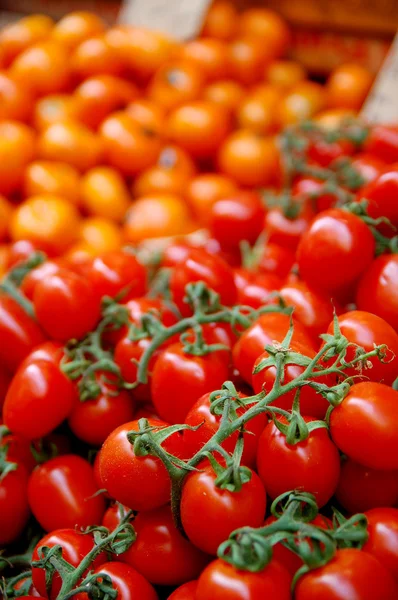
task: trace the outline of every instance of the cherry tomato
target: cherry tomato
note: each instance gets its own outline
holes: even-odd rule
[[[391,237],[395,235],[398,228],[398,209],[394,200],[398,193],[398,163],[390,167],[386,167],[381,174],[367,185],[360,189],[357,196],[357,200],[366,199],[367,203],[367,212],[369,216],[375,219],[382,217],[386,218],[390,221],[391,225],[383,223],[377,227],[384,235]]]
[[[231,491],[220,489],[215,485],[216,475],[210,465],[198,472],[190,473],[185,479],[181,502],[181,518],[185,533],[194,545],[209,554],[216,555],[218,547],[234,530],[244,526],[253,527],[259,527],[263,522],[266,506],[266,494],[261,481],[257,474],[252,470],[250,482],[244,483],[240,491]],[[197,519],[199,513],[202,519]]]
[[[238,190],[236,184],[228,177],[215,173],[201,173],[193,178],[187,187],[186,194],[188,201],[192,210],[201,223],[207,225],[209,221],[211,208],[216,201],[235,194]]]
[[[218,0],[212,3],[205,17],[203,25],[202,34],[209,37],[224,40],[228,40],[234,37],[237,33],[239,16],[235,5],[228,0]]]
[[[33,14],[11,23],[2,28],[0,36],[0,45],[3,51],[4,59],[4,63],[8,66],[20,54],[25,50],[34,44],[49,38],[52,33],[54,22],[50,17],[43,15]]]
[[[293,182],[292,191],[293,198],[309,205],[317,212],[318,212],[332,208],[337,204],[337,196],[333,192],[325,191],[325,181],[312,177],[299,177]]]
[[[137,571],[129,565],[118,562],[109,561],[104,565],[98,567],[92,572],[95,574],[101,574],[108,575],[112,582],[112,588],[117,590],[117,598],[120,600],[157,600],[158,596],[151,584]],[[88,600],[88,594],[82,593],[75,596],[80,600]],[[97,581],[102,581],[99,577]]]
[[[1,413],[5,398],[12,377],[8,370],[1,366],[0,369],[0,413]]]
[[[130,204],[130,199],[127,187],[122,177],[116,170],[109,167],[97,167],[87,172],[83,178],[81,184],[81,188],[82,204],[89,214],[93,214],[119,223],[123,218]]]
[[[87,274],[94,288],[96,294],[100,299],[104,296],[119,297],[124,301],[143,295],[146,290],[146,270],[133,255],[120,251],[116,251],[103,254],[104,255],[95,257],[89,268]]]
[[[292,268],[295,260],[294,253],[289,249],[274,243],[268,243],[261,249],[261,253],[257,267],[261,272],[271,273],[283,278],[288,275]]]
[[[359,110],[361,107],[369,91],[373,81],[373,77],[369,70],[362,66],[354,63],[344,64],[334,69],[329,78],[326,87],[327,98],[328,106],[338,108],[345,108]]]
[[[289,91],[294,86],[300,82],[305,80],[307,75],[303,66],[297,62],[289,60],[275,60],[266,66],[265,77],[267,82],[283,91]]]
[[[29,117],[31,113],[32,101],[29,90],[22,83],[17,81],[9,74],[4,72],[0,72],[0,95],[1,101],[0,116],[1,120],[14,119],[20,121],[26,121]]]
[[[248,571],[240,571],[231,565],[217,558],[200,574],[196,595],[196,600],[256,600],[260,598],[269,598],[273,600],[291,600],[290,585],[291,578],[287,570],[280,563],[273,559],[262,571],[253,573]]]
[[[62,91],[66,89],[68,85],[70,77],[69,56],[63,47],[52,40],[45,40],[29,47],[20,54],[13,62],[10,68],[10,72],[17,81],[21,81],[29,87],[34,94],[41,95],[45,95]]]
[[[260,437],[257,456],[258,473],[270,497],[274,499],[283,493],[293,489],[309,492],[315,495],[319,507],[324,506],[335,492],[338,483],[340,468],[340,460],[338,451],[324,428],[318,428],[310,432],[307,439],[292,445],[287,443],[285,435],[278,429],[274,423],[270,422]],[[310,417],[305,417],[305,422],[310,422],[316,419]]]
[[[246,269],[235,269],[235,281],[238,292],[238,297],[237,302],[242,305],[251,307],[257,309],[269,304],[275,303],[275,298],[269,295],[280,289],[284,281],[276,275],[268,273],[258,273],[250,271]]]
[[[198,66],[179,60],[164,65],[157,71],[152,79],[148,89],[148,98],[168,111],[173,110],[182,104],[198,99],[203,87],[204,79],[202,72]]]
[[[99,462],[99,469],[102,485],[113,498],[135,510],[150,510],[166,504],[170,497],[170,480],[166,469],[160,459],[151,455],[141,456],[135,456],[131,443],[127,440],[127,432],[139,429],[137,421],[131,421],[115,429],[108,437],[101,448]],[[179,455],[181,442],[179,434],[173,434],[164,443],[164,448],[173,455]],[[148,419],[149,425],[153,427],[165,427],[168,423],[153,419]]]
[[[34,158],[36,142],[33,130],[24,124],[9,120],[0,122],[0,194],[8,195],[18,190],[22,183],[25,169],[27,164]]]
[[[268,47],[259,39],[248,35],[244,35],[232,41],[229,47],[229,69],[233,79],[246,86],[253,85],[261,80],[265,66],[269,62],[270,54]]]
[[[398,509],[390,508],[375,508],[365,513],[368,523],[368,539],[363,547],[363,551],[370,553],[378,559],[392,574],[398,583]]]
[[[218,200],[212,206],[210,218],[210,230],[214,238],[218,240],[223,247],[239,247],[240,241],[245,240],[252,244],[254,243],[261,232],[262,228],[262,223],[265,211],[262,204],[259,194],[252,192],[243,192],[234,196]]]
[[[277,13],[266,8],[258,7],[252,7],[245,10],[239,20],[239,30],[242,34],[261,39],[266,46],[272,50],[272,57],[278,57],[284,52],[290,39],[290,33],[286,23]]]
[[[351,165],[360,175],[363,179],[366,184],[367,184],[377,179],[380,174],[385,170],[386,166],[384,161],[377,157],[369,153],[364,152],[360,152],[354,156],[351,161]]]
[[[60,196],[74,204],[78,205],[80,201],[80,176],[78,170],[72,166],[61,162],[39,161],[35,161],[29,164],[25,172],[24,181],[24,193],[25,197],[38,196],[45,194],[52,196]]]
[[[398,161],[398,126],[376,125],[371,128],[365,143],[364,149],[373,155],[389,163]]]
[[[339,549],[329,563],[324,566],[310,571],[301,577],[298,581],[295,592],[296,600],[336,600],[345,600],[349,597],[365,600],[394,600],[398,593],[398,587],[389,571],[376,558],[365,552],[355,549]]]
[[[169,596],[167,600],[196,600],[197,580],[193,580],[180,586]]]
[[[0,480],[0,543],[5,546],[17,539],[21,534],[28,520],[30,512],[27,496],[28,472],[23,464],[18,464],[16,469],[2,476]]]
[[[245,88],[237,82],[231,79],[226,79],[224,80],[220,80],[209,84],[204,90],[203,95],[206,100],[208,100],[233,113],[243,99],[245,94]]]
[[[398,332],[398,300],[397,295],[394,291],[398,285],[398,255],[392,254],[380,256],[374,260],[363,274],[357,288],[356,302],[359,309],[363,311],[368,311],[382,318]]]
[[[70,50],[77,46],[86,39],[94,35],[102,33],[105,28],[105,24],[103,20],[94,13],[86,11],[75,11],[69,13],[61,18],[54,26],[52,33],[55,40]]]
[[[122,61],[115,50],[104,35],[98,35],[84,40],[75,48],[70,57],[70,67],[73,75],[80,80],[85,79],[91,76],[106,75],[119,75],[123,69],[123,65]]]
[[[41,133],[38,142],[38,147],[39,157],[44,160],[64,162],[83,172],[96,166],[101,160],[103,153],[103,146],[101,142],[101,138],[84,125],[75,121],[55,122]]]
[[[310,119],[324,108],[326,101],[326,95],[324,87],[318,83],[308,80],[299,82],[291,88],[278,105],[278,119],[280,126],[286,126]]]

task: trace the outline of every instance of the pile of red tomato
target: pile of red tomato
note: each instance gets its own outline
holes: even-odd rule
[[[2,597],[146,600],[397,600],[398,586],[398,127],[369,126],[353,118],[370,86],[370,75],[352,66],[332,75],[326,89],[305,79],[301,66],[281,58],[288,44],[288,30],[279,17],[261,8],[238,15],[231,3],[220,1],[209,10],[200,39],[181,45],[158,34],[127,27],[108,28],[94,15],[74,13],[55,23],[36,15],[0,31],[0,190],[2,278],[0,282],[0,564]],[[159,235],[168,239],[154,249],[141,243]],[[325,105],[336,108],[307,123]]]

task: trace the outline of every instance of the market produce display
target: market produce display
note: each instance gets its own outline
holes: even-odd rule
[[[342,65],[324,85],[311,80],[300,65],[286,59],[290,32],[279,16],[263,8],[238,13],[231,3],[221,0],[211,7],[199,38],[183,44],[154,32],[127,26],[108,27],[93,13],[70,13],[57,23],[37,14],[0,30],[0,562],[2,598],[167,600],[398,600],[398,126],[368,125],[357,116],[373,78],[362,66]]]

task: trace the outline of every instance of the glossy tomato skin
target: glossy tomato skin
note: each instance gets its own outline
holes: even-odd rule
[[[232,270],[229,266],[223,259],[204,250],[205,249],[195,248],[190,251],[185,261],[177,264],[172,273],[170,280],[170,288],[173,299],[184,316],[188,316],[192,312],[188,304],[184,302],[186,284],[202,281],[211,289],[220,295],[220,299],[221,303],[229,306],[234,304],[236,299],[236,288]]]
[[[262,315],[243,333],[235,345],[233,351],[233,362],[243,378],[247,383],[251,384],[253,367],[257,358],[264,350],[265,346],[271,344],[275,341],[282,342],[289,329],[290,320],[288,315],[277,312]],[[313,341],[301,324],[294,320],[294,332],[292,340],[300,342],[309,347],[314,347]]]
[[[398,163],[390,167],[386,167],[385,171],[381,174],[373,181],[359,191],[358,195],[358,199],[365,198],[367,201],[367,212],[369,216],[375,219],[382,217],[387,218],[391,223],[392,227],[387,224],[381,224],[377,228],[389,237],[395,236],[398,225],[398,209],[396,199],[398,192]]]
[[[225,358],[226,351],[217,351],[201,356],[190,355],[185,353],[181,342],[176,342],[162,351],[155,363],[152,374],[151,387],[152,401],[160,417],[170,423],[182,423],[194,403],[205,393],[219,389],[229,376],[228,361],[228,354]]]
[[[206,393],[194,404],[186,416],[185,423],[193,427],[200,425],[196,430],[190,430],[188,429],[183,432],[184,446],[184,453],[189,457],[197,453],[203,446],[218,430],[221,416],[212,414],[210,408],[210,393]],[[246,432],[244,435],[244,446],[241,463],[252,467],[255,462],[259,437],[263,430],[267,422],[267,418],[265,414],[261,414],[250,420],[245,426]],[[235,433],[227,438],[221,445],[229,452],[233,452],[239,433]],[[237,414],[239,415],[245,412],[243,408],[237,408]]]
[[[398,296],[396,292],[398,288],[398,254],[387,254],[377,257],[363,274],[357,287],[356,300],[357,307],[361,310],[368,311],[382,318],[386,321],[398,332]]]
[[[380,506],[387,507],[395,506],[398,502],[398,471],[394,470],[385,471],[373,469],[362,465],[349,458],[342,462],[339,481],[335,494],[336,498],[339,502],[350,514],[361,513]]]
[[[64,528],[84,527],[100,523],[105,509],[104,498],[100,495],[95,495],[98,490],[91,465],[86,460],[76,455],[70,454],[54,458],[37,467],[30,477],[28,489],[29,504],[35,517],[46,531]]]
[[[258,527],[263,523],[266,506],[266,493],[260,479],[256,473],[252,470],[250,481],[243,484],[242,489],[234,492],[223,490],[215,485],[216,475],[211,466],[206,466],[198,472],[189,473],[184,483],[181,504],[181,518],[185,533],[194,545],[209,554],[216,555],[219,545],[228,538],[231,532],[243,526]],[[197,520],[200,513],[201,519]]]
[[[264,228],[269,242],[283,246],[293,252],[295,252],[300,241],[303,235],[308,229],[314,214],[312,210],[308,208],[303,208],[295,218],[291,218],[285,215],[283,211],[279,206],[271,209],[265,214]]]
[[[197,580],[193,580],[182,585],[177,588],[168,598],[168,600],[196,600]]]
[[[132,566],[153,584],[166,585],[178,585],[197,577],[210,558],[188,541],[175,527],[169,505],[152,510],[146,510],[139,513],[134,520],[133,526],[137,534],[137,539],[127,552],[120,555],[120,560]],[[112,530],[118,522],[117,514],[109,510],[104,524]]]
[[[239,248],[239,243],[245,239],[248,243],[253,244],[261,233],[265,211],[263,207],[260,195],[256,192],[242,191],[233,196],[221,199],[215,202],[211,208],[210,221],[209,227],[213,237],[218,240],[223,247]]]
[[[312,430],[307,439],[294,445],[289,445],[284,434],[278,430],[274,423],[270,422],[266,427],[259,440],[257,459],[258,472],[269,496],[273,499],[283,493],[294,489],[306,491],[314,494],[319,507],[325,505],[334,493],[338,483],[340,468],[340,460],[338,450],[330,439],[327,430],[323,428]],[[305,417],[306,423],[316,419]]]
[[[4,367],[11,372],[15,372],[22,361],[33,349],[37,345],[45,341],[46,337],[38,325],[19,305],[15,300],[1,293],[0,298],[0,359]]]
[[[53,342],[49,342],[39,346],[28,355],[20,366],[13,379],[8,390],[3,410],[4,421],[11,431],[17,433],[30,440],[44,436],[52,432],[69,414],[75,401],[77,392],[75,386],[62,372],[60,368],[60,361],[63,355],[60,345]]]
[[[263,272],[272,273],[282,278],[286,277],[291,270],[295,261],[294,253],[290,250],[281,245],[273,243],[267,243],[264,247],[258,265],[258,269]]]
[[[376,126],[372,127],[365,143],[365,150],[379,158],[389,163],[398,161],[398,127],[396,126],[374,125]]]
[[[137,421],[132,421],[117,428],[109,435],[101,449],[99,461],[99,469],[102,486],[107,490],[111,497],[135,510],[150,510],[161,506],[170,500],[170,480],[166,469],[158,458],[150,455],[138,457],[134,454],[133,448],[127,438],[127,432],[139,429]],[[174,455],[180,455],[180,434],[174,434],[163,443],[163,447]],[[148,418],[149,425],[155,427],[163,427],[168,424],[163,421]]]
[[[27,470],[24,465],[19,464],[16,469],[3,476],[0,481],[0,544],[4,546],[16,540],[22,532],[28,520],[30,512],[27,496],[28,474]]]
[[[338,317],[339,326],[342,334],[351,342],[356,344],[363,348],[367,352],[372,351],[375,345],[386,345],[385,357],[382,361],[377,357],[373,357],[368,359],[371,366],[363,369],[362,373],[368,380],[383,383],[390,385],[394,382],[398,371],[398,333],[383,319],[369,312],[355,310],[343,314]],[[355,348],[350,347],[347,351],[345,360],[349,361],[355,359]],[[354,368],[344,370],[350,376],[358,375],[361,372]],[[333,333],[333,322],[329,326],[328,331],[329,335]]]
[[[47,534],[38,542],[33,552],[32,562],[39,559],[39,548],[46,546],[50,548],[56,545],[60,545],[62,549],[62,557],[74,567],[78,566],[83,558],[91,551],[94,546],[94,542],[93,537],[89,534],[83,534],[73,529],[58,529]],[[35,587],[42,596],[51,600],[55,600],[58,596],[62,583],[62,581],[58,573],[54,574],[51,585],[50,593],[47,595],[45,577],[45,570],[41,568],[35,567],[32,570],[32,578]],[[106,555],[101,552],[95,559],[90,567],[94,569],[102,564],[106,561]]]
[[[311,571],[301,577],[297,584],[295,594],[296,600],[347,600],[347,598],[357,598],[361,600],[393,600],[398,597],[398,587],[389,571],[376,558],[365,552],[354,549],[343,549],[337,551],[334,557],[327,565]]]
[[[108,575],[112,581],[112,587],[117,590],[117,598],[120,600],[157,600],[158,596],[151,584],[137,571],[129,565],[119,562],[110,561],[105,564],[98,567],[94,570],[94,574],[100,573]],[[75,596],[79,600],[89,600],[88,594],[83,593]]]
[[[398,469],[398,456],[396,450],[398,446],[398,422],[395,417],[398,399],[398,392],[384,384],[372,382],[362,382],[352,386],[348,394],[338,406],[334,408],[330,416],[330,431],[332,439],[342,452],[359,463],[372,468],[382,470],[393,470]]]
[[[114,358],[121,371],[121,374],[124,380],[129,383],[135,383],[137,379],[137,373],[138,369],[135,361],[139,361],[145,351],[151,344],[151,338],[144,338],[135,341],[130,339],[128,334],[116,343]],[[147,402],[151,400],[150,384],[153,368],[162,349],[158,349],[153,354],[148,365],[148,383],[140,384],[132,390],[133,397],[139,402]]]
[[[65,269],[48,276],[40,281],[35,288],[33,299],[35,310],[39,323],[51,338],[64,342],[74,338],[79,339],[94,328],[100,316],[100,304],[94,293],[92,285],[83,277]]]
[[[58,273],[61,268],[60,264],[54,260],[48,260],[43,263],[34,269],[29,272],[24,278],[20,287],[26,297],[33,301],[34,290],[40,281],[46,277],[53,274]]]
[[[251,307],[257,309],[265,305],[275,302],[275,298],[269,295],[280,289],[284,281],[275,274],[265,273],[257,273],[244,269],[240,268],[235,270],[234,274],[238,295],[238,304]]]
[[[129,321],[138,327],[141,326],[143,316],[148,313],[160,320],[162,324],[168,327],[176,323],[177,322],[177,318],[174,312],[159,298],[152,298],[140,297],[129,300],[125,304],[128,314]],[[107,332],[107,338],[114,344],[121,339],[128,333],[128,327],[122,327],[109,334]]]
[[[0,366],[0,411],[2,411],[2,409],[7,391],[12,378],[10,373],[4,368]]]
[[[338,295],[342,293],[342,289],[348,287],[356,281],[370,264],[374,256],[375,244],[371,231],[359,217],[341,209],[332,209],[321,212],[313,221],[309,229],[303,236],[297,251],[297,257],[300,274],[308,285],[333,295]]]
[[[219,558],[208,565],[199,577],[196,595],[196,600],[257,600],[261,598],[269,598],[273,600],[291,600],[290,586],[291,578],[287,570],[280,563],[273,559],[262,572],[252,573],[248,571],[240,571]]]
[[[109,296],[113,297],[120,296],[124,302],[130,299],[142,296],[146,291],[146,270],[144,266],[140,264],[134,256],[120,251],[116,251],[107,253],[94,259],[88,269],[87,275],[92,283],[95,291],[98,297]]]
[[[368,552],[374,556],[391,572],[398,584],[398,509],[394,508],[375,508],[365,513],[368,523],[367,531],[369,536],[362,550]]]

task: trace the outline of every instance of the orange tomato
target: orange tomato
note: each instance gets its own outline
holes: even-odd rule
[[[138,99],[129,104],[126,108],[126,111],[132,120],[137,124],[150,131],[157,132],[159,136],[164,128],[165,114],[163,109],[152,101],[145,99]]]
[[[161,150],[162,142],[161,138],[154,132],[137,124],[127,112],[120,111],[111,115],[103,121],[99,131],[103,142],[105,155],[108,162],[114,167],[120,170],[126,175],[135,175],[155,163]]]
[[[230,128],[230,123],[228,115],[217,105],[207,101],[196,101],[198,102],[187,103],[176,109],[170,114],[166,124],[166,132],[170,140],[180,146],[192,156],[196,158],[208,158],[213,157],[220,144],[227,135]]]
[[[257,83],[262,79],[265,66],[270,60],[269,52],[267,48],[260,39],[251,37],[241,37],[232,42],[229,47],[229,58],[230,70],[232,77],[244,85],[251,85]]]
[[[242,13],[239,20],[239,30],[242,36],[247,36],[258,37],[271,53],[273,57],[278,57],[282,55],[288,46],[290,39],[290,33],[286,23],[278,14],[271,10],[264,8],[250,8]]]
[[[33,130],[26,125],[15,121],[6,121],[0,122],[0,194],[8,194],[14,192],[20,187],[26,165],[32,160],[35,152],[36,142]]]
[[[101,34],[105,29],[105,23],[96,14],[84,11],[76,11],[68,14],[61,18],[55,26],[52,32],[52,38],[69,49],[73,49],[85,40],[93,36]]]
[[[43,41],[28,48],[19,55],[14,61],[10,69],[10,73],[19,81],[25,84],[37,95],[43,95],[55,93],[62,91],[67,87],[69,80],[70,72],[68,55],[63,47],[53,41]]]
[[[123,229],[125,239],[129,242],[134,243],[138,243],[154,237],[173,236],[188,233],[192,228],[192,224],[187,206],[183,199],[177,195],[169,194],[158,194],[142,197],[136,200],[129,210],[126,216]]]
[[[46,195],[55,196],[59,196],[76,205],[80,204],[80,175],[77,169],[67,163],[48,161],[36,161],[29,164],[26,169],[24,174],[23,191],[25,197]]]
[[[170,111],[184,103],[198,98],[202,89],[204,80],[201,72],[199,68],[193,65],[179,61],[174,61],[159,68],[152,79],[148,89],[148,96],[150,100],[159,105],[166,111]]]
[[[74,97],[77,101],[77,118],[86,125],[92,128],[97,128],[104,119],[112,112],[125,108],[128,103],[133,101],[138,95],[138,88],[131,82],[115,76],[103,74],[91,77],[82,82],[75,90]]]
[[[355,111],[348,109],[342,109],[330,109],[322,111],[316,115],[313,120],[317,123],[323,127],[327,129],[334,129],[340,127],[343,121],[351,118],[351,119],[355,117],[356,113]]]
[[[369,91],[373,81],[373,75],[365,68],[356,64],[344,64],[334,70],[327,81],[326,89],[328,106],[335,108],[342,108],[356,110],[360,109]]]
[[[76,239],[79,223],[79,216],[75,207],[67,200],[58,196],[38,195],[27,199],[14,210],[10,225],[10,233],[13,241],[28,240],[32,242],[38,247],[52,254],[58,254],[64,251]]]
[[[67,122],[54,123],[41,133],[38,142],[38,149],[39,157],[46,160],[52,160],[65,162],[75,167],[80,171],[84,171],[95,166],[100,162],[102,154],[102,146],[100,138],[89,129],[80,123],[69,121]]]
[[[202,173],[192,179],[187,189],[186,194],[187,200],[193,213],[200,223],[204,225],[208,224],[210,217],[211,208],[216,201],[230,196],[237,192],[238,188],[235,182],[226,176],[218,173]]]
[[[32,45],[48,39],[52,32],[54,24],[52,19],[44,15],[31,15],[21,19],[2,28],[0,32],[0,46],[2,50],[3,60],[3,64],[6,66],[10,65],[17,56]]]
[[[290,90],[293,86],[306,79],[307,75],[306,71],[302,65],[296,61],[286,60],[276,60],[267,65],[265,72],[265,80],[271,84],[285,91]]]
[[[83,220],[81,224],[79,235],[80,243],[83,245],[95,254],[100,254],[113,251],[120,249],[122,242],[122,235],[119,227],[114,223],[105,218],[99,217],[91,217]]]
[[[296,123],[311,118],[324,107],[326,100],[326,96],[324,88],[320,84],[309,81],[305,81],[296,85],[292,89],[282,100],[278,106],[278,118],[281,125],[283,126]]]
[[[8,235],[9,227],[13,211],[13,206],[4,196],[0,195],[0,241],[4,241]]]
[[[74,120],[78,114],[76,101],[73,96],[66,94],[53,94],[40,98],[36,103],[34,109],[33,121],[36,129],[42,130],[54,123],[65,121]]]
[[[208,38],[202,38],[187,42],[181,47],[180,56],[185,60],[191,62],[199,68],[208,80],[220,79],[228,74],[229,66],[229,52],[228,45],[224,42],[220,40]]]
[[[247,186],[261,186],[269,184],[275,175],[278,165],[278,153],[274,139],[270,137],[262,137],[252,132],[244,130],[237,130],[228,137],[221,147],[218,156],[218,162],[220,170],[240,185]]]
[[[202,32],[203,35],[213,38],[224,40],[229,40],[236,35],[238,28],[238,22],[239,16],[234,4],[228,0],[216,0],[210,7],[204,21]]]
[[[84,39],[75,49],[70,59],[72,73],[82,80],[91,76],[106,74],[111,75],[119,75],[124,67],[116,51],[108,42],[104,35]]]
[[[29,91],[23,83],[15,80],[9,73],[4,72],[0,72],[0,121],[5,120],[14,119],[20,121],[26,121],[31,115],[33,100]]]
[[[221,80],[210,84],[204,89],[203,96],[205,100],[208,100],[218,105],[226,110],[233,112],[237,107],[245,95],[245,88],[235,80]]]
[[[86,211],[90,214],[109,219],[118,222],[122,220],[130,204],[130,197],[124,180],[118,171],[110,167],[104,167],[91,168],[83,177],[81,183],[81,191],[82,205]]]
[[[276,129],[277,121],[275,113],[279,97],[270,95],[267,99],[266,94],[254,93],[243,100],[237,110],[236,116],[239,128],[244,128],[259,134],[267,134]]]

